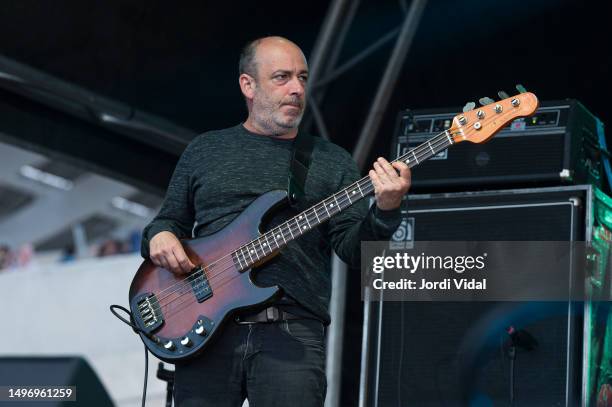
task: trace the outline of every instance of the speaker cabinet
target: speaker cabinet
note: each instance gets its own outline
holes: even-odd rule
[[[582,399],[582,363],[583,303],[562,302],[364,302],[364,337],[360,397],[364,406],[420,406],[510,405],[510,391],[512,379],[515,406],[579,406]],[[592,190],[590,185],[565,187],[425,195],[411,195],[406,201],[402,226],[407,229],[395,234],[395,244],[410,240],[429,241],[463,240],[468,241],[565,241],[586,240],[591,234],[591,212]],[[505,329],[510,326],[524,330],[533,336],[538,343],[536,350],[517,349],[512,378],[508,351],[509,337]]]
[[[76,386],[76,401],[42,401],[38,402],[30,401],[14,402],[15,406],[26,405],[57,406],[76,407],[80,406],[95,407],[110,407],[114,406],[113,402],[96,374],[86,360],[80,357],[0,357],[0,386]]]

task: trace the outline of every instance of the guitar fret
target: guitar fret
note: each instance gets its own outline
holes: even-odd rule
[[[281,228],[282,225],[278,227],[279,233],[280,231],[280,236],[282,237],[285,244],[287,244],[287,243],[284,233]]]
[[[243,249],[240,249],[240,253],[242,257],[242,259],[241,263],[244,263],[244,268],[247,268],[249,264],[247,259],[244,253]]]
[[[269,245],[266,234],[265,234],[261,237],[265,240],[262,245],[264,247],[263,252],[265,256],[266,252],[266,249],[269,249],[271,254],[272,250]]]
[[[334,194],[333,197],[337,207],[339,208],[338,211],[339,213],[341,209],[337,199],[336,194]]]
[[[264,257],[265,253],[262,245],[260,240],[259,239],[255,239],[257,240],[252,241],[252,244],[255,249],[257,258],[258,260]]]
[[[240,250],[242,257],[244,263],[246,269],[249,265],[250,264],[246,253],[245,254],[244,248],[241,248]]]
[[[243,267],[242,261],[240,257],[240,249],[239,249],[234,252],[236,256],[236,258],[239,264],[239,268],[242,269]]]
[[[345,188],[344,191],[348,199],[350,205],[351,204],[352,204],[350,196],[348,193],[348,192]]]
[[[331,218],[331,216],[326,206],[326,203],[324,202],[322,202],[321,209],[322,213],[322,217],[325,221],[326,220]]]
[[[433,148],[430,141],[427,142],[429,143],[427,143],[431,150],[434,155],[436,154],[436,153]]]
[[[250,248],[250,252],[253,256],[255,261],[257,261],[259,260],[259,256],[256,248],[253,242],[251,242],[250,244],[251,250]]]
[[[414,149],[411,151],[414,157],[414,158],[418,165],[419,161],[418,158],[417,158],[415,153],[414,150]]]
[[[301,227],[298,221],[297,217],[294,218],[297,226],[299,235],[303,234],[302,233]]]
[[[304,214],[305,215],[300,215],[300,217],[303,216],[309,229],[311,228],[310,222],[308,220],[308,216],[305,211]]]
[[[300,216],[296,217],[296,222],[298,225],[298,229],[299,229],[301,234],[303,234],[306,230],[306,226],[303,226],[300,222],[303,217],[303,215],[298,215]]]
[[[295,240],[295,236],[294,236],[290,226],[289,223],[290,222],[286,222],[289,232],[293,240],[294,238]]]
[[[232,255],[233,260],[234,258],[234,264],[238,263],[238,269],[242,269],[243,267],[238,256],[237,252],[234,252]]]
[[[325,202],[322,202],[321,205],[322,218],[325,220],[326,220],[332,217],[327,209]]]
[[[313,207],[313,210],[318,223],[322,223],[321,222],[318,216],[316,207],[317,206]]]
[[[246,246],[245,247],[249,256],[251,260],[251,264],[254,263],[254,259],[253,259],[251,250],[249,248],[248,250],[248,245]]]
[[[265,242],[266,243],[264,243],[270,252],[270,253],[274,250],[270,243],[268,239],[269,237],[267,233],[262,236],[264,238]]]
[[[362,189],[361,189],[359,181],[357,182],[357,186],[362,197],[364,197],[364,195]]]
[[[327,208],[326,200],[327,201],[326,199],[323,203],[323,206],[325,209],[329,218],[331,218],[331,214],[330,214],[328,209]]]
[[[275,230],[271,231],[272,235],[274,239],[275,243],[278,249],[279,247],[280,249],[280,246],[276,238],[276,232],[273,231]]]

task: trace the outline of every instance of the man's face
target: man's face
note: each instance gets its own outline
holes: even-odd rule
[[[300,49],[293,44],[286,42],[274,41],[276,42],[264,42],[259,45],[256,53],[257,69],[254,92],[252,100],[252,116],[257,123],[272,134],[282,134],[287,131],[298,127],[304,111],[306,99],[305,91],[308,74],[308,70],[305,59]]]

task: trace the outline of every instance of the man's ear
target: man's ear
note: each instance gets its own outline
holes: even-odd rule
[[[247,74],[241,74],[239,77],[239,84],[242,92],[245,98],[249,99],[253,98],[256,85],[254,78]]]

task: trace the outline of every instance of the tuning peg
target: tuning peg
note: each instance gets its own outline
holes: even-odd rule
[[[471,101],[467,103],[466,104],[463,108],[463,111],[464,113],[474,109],[476,105],[474,102]]]
[[[527,92],[526,88],[522,85],[517,83],[516,88],[519,92],[520,93],[525,93]]]
[[[483,106],[496,102],[494,100],[488,97],[484,97],[479,99],[479,103]]]
[[[499,99],[504,99],[509,98],[509,95],[505,92],[500,90],[499,92],[498,90],[498,96],[501,98]]]

